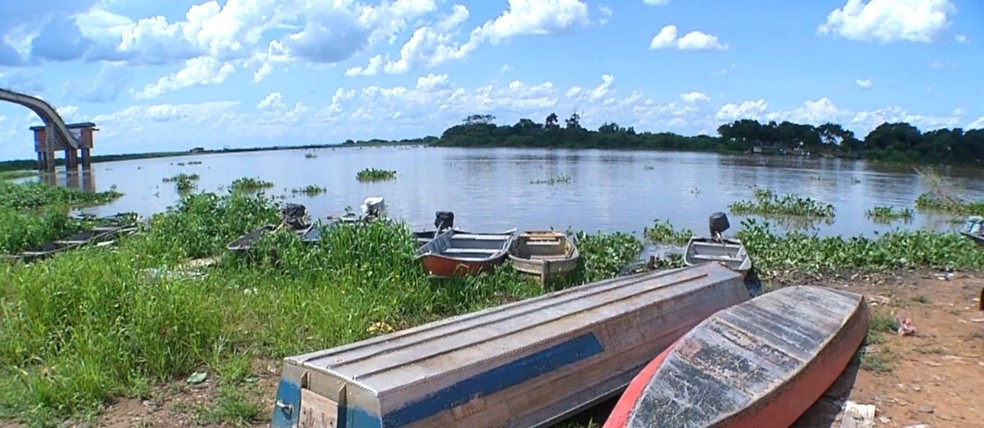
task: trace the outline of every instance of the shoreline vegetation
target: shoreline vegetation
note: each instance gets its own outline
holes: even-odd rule
[[[394,140],[373,139],[355,141],[350,139],[338,144],[280,145],[263,147],[208,149],[198,147],[185,151],[92,155],[92,163],[195,155],[290,150],[309,150],[335,148],[415,145],[441,147],[505,147],[705,152],[834,157],[896,163],[923,164],[980,164],[984,158],[984,129],[943,128],[924,132],[907,122],[883,123],[861,138],[838,124],[828,123],[816,126],[785,121],[761,123],[756,120],[744,119],[718,126],[716,135],[685,136],[669,132],[638,132],[632,127],[624,127],[608,121],[595,130],[584,128],[577,112],[562,120],[552,112],[541,124],[525,117],[512,125],[496,125],[494,115],[470,115],[459,124],[449,127],[439,136]],[[0,172],[36,169],[36,159],[0,161]],[[313,159],[318,155],[308,152],[304,158]],[[64,159],[57,158],[56,165],[64,166]]]
[[[284,357],[349,343],[392,331],[618,275],[624,267],[638,261],[645,244],[637,237],[623,232],[593,233],[572,230],[581,253],[581,263],[570,277],[546,288],[505,265],[486,275],[432,281],[413,258],[417,242],[407,224],[397,220],[372,222],[358,226],[339,224],[325,228],[318,243],[307,244],[286,228],[267,234],[244,256],[229,252],[225,244],[263,224],[276,223],[280,207],[265,181],[243,176],[218,193],[191,190],[166,211],[153,215],[136,234],[121,238],[114,246],[81,248],[34,263],[6,262],[0,273],[0,337],[7,338],[0,350],[0,418],[34,425],[57,425],[67,420],[84,423],[97,421],[106,405],[123,397],[149,401],[174,382],[206,377],[216,389],[217,399],[186,410],[201,422],[242,425],[263,421],[272,410],[253,393],[260,362],[277,361]],[[801,275],[908,269],[981,270],[984,266],[984,254],[972,242],[953,232],[897,231],[870,238],[819,237],[801,232],[777,233],[768,222],[744,219],[734,234],[744,242],[768,291]],[[105,203],[120,196],[119,192],[89,193],[35,183],[18,184],[0,181],[0,226],[11,232],[0,244],[5,253],[15,252],[87,226],[69,216],[70,207]],[[656,221],[642,232],[647,242],[681,245],[694,231],[676,229],[667,221]],[[673,255],[657,264],[662,269],[682,266],[682,256]],[[211,267],[188,267],[201,260],[216,260]]]

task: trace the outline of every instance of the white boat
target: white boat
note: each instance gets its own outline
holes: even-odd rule
[[[271,422],[273,428],[308,426],[347,428],[432,427],[450,428],[495,427],[541,427],[553,424],[610,397],[620,394],[635,375],[654,357],[711,314],[750,299],[739,274],[719,265],[710,264],[667,271],[651,272],[592,283],[435,322],[346,345],[285,359]]]

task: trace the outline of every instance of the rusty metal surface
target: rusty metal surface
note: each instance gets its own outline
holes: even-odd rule
[[[788,287],[725,310],[706,320],[681,340],[653,376],[636,403],[629,420],[630,425],[636,427],[670,426],[675,427],[706,427],[723,420],[750,406],[756,401],[789,380],[802,370],[827,343],[841,331],[863,302],[862,296],[816,287]]]

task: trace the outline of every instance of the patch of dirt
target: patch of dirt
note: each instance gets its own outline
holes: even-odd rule
[[[916,329],[915,336],[883,335],[885,342],[867,347],[869,352],[881,352],[887,349],[898,357],[881,373],[874,373],[854,363],[813,407],[797,422],[796,427],[839,427],[843,403],[847,400],[876,406],[875,426],[900,427],[923,424],[933,427],[958,427],[979,426],[984,419],[984,342],[982,335],[984,316],[979,310],[978,301],[984,281],[984,273],[955,273],[949,280],[941,273],[926,271],[907,271],[872,274],[846,274],[822,278],[800,278],[795,283],[830,287],[866,294],[874,313],[884,313],[911,319]],[[192,386],[179,382],[156,388],[148,400],[124,399],[109,406],[97,425],[111,427],[167,427],[196,425],[196,413],[211,406],[217,396],[212,378],[200,385]],[[250,393],[265,407],[260,419],[251,425],[257,427],[268,426],[273,407],[281,362],[274,360],[254,362],[254,374],[261,377]],[[614,400],[587,411],[596,422],[603,419]]]

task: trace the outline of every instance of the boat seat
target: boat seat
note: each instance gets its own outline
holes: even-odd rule
[[[715,261],[739,261],[739,259],[732,257],[728,256],[724,256],[702,255],[699,254],[692,257],[696,260]]]
[[[480,249],[458,248],[448,248],[441,252],[443,254],[493,254],[498,252],[501,250],[489,249]]]
[[[489,240],[501,240],[503,241],[511,237],[508,235],[486,235],[464,234],[455,234],[451,236],[451,239],[457,239],[480,240],[484,241]]]
[[[562,243],[558,240],[544,240],[542,241],[529,241],[525,242],[525,245],[532,246],[558,246]]]

